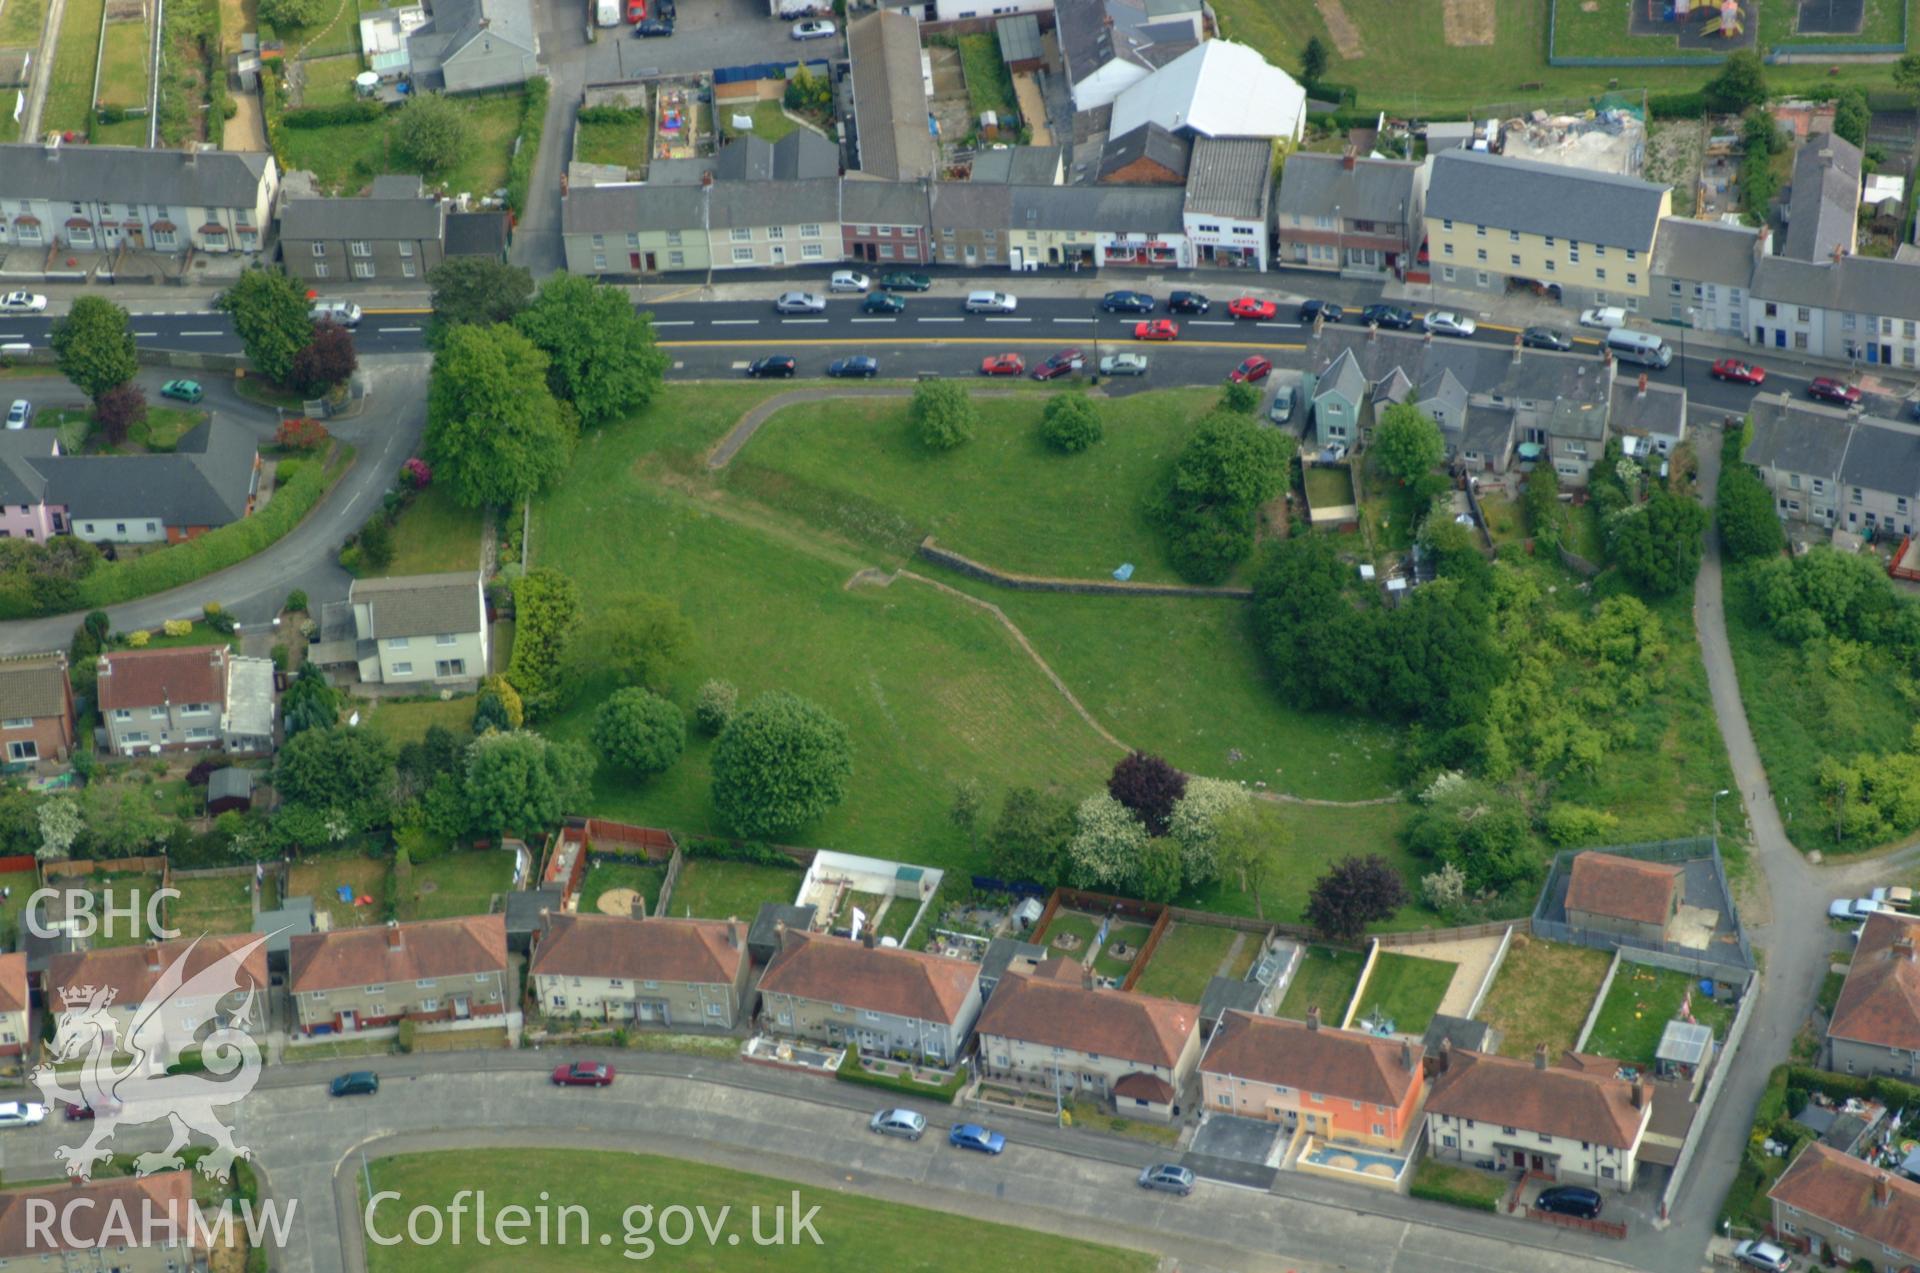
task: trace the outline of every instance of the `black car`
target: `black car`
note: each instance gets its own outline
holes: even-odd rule
[[[1107,293],[1101,301],[1101,309],[1111,313],[1151,313],[1155,306],[1155,299],[1150,295],[1134,291],[1116,291]]]
[[[867,313],[892,314],[904,311],[906,307],[906,300],[887,291],[874,291],[867,294],[861,305],[862,312]]]
[[[1210,311],[1210,299],[1202,293],[1187,291],[1175,291],[1168,298],[1168,309],[1170,313],[1185,314],[1204,314]]]
[[[1555,1186],[1541,1191],[1531,1205],[1537,1210],[1586,1219],[1597,1219],[1602,1209],[1602,1197],[1595,1189],[1578,1186]]]
[[[1345,313],[1343,307],[1335,303],[1311,298],[1301,304],[1298,311],[1297,321],[1307,323],[1323,318],[1328,323],[1339,323],[1344,319]]]
[[[1555,328],[1539,326],[1530,326],[1523,331],[1521,340],[1525,347],[1557,351],[1571,351],[1574,347],[1574,341],[1567,333]]]
[[[373,1095],[379,1092],[379,1077],[372,1071],[358,1071],[341,1075],[335,1078],[329,1085],[330,1094],[335,1097],[354,1095]]]
[[[646,19],[635,25],[634,34],[636,38],[649,38],[670,37],[675,29],[672,17],[655,17]]]
[[[876,358],[869,356],[854,356],[833,361],[827,368],[827,376],[835,378],[872,378],[877,375],[878,363]]]
[[[1415,317],[1411,311],[1403,307],[1386,304],[1372,304],[1364,308],[1361,313],[1361,321],[1363,325],[1371,325],[1400,330],[1410,329],[1415,323]],[[1339,321],[1336,317],[1328,321]]]
[[[747,367],[747,376],[756,378],[777,377],[790,378],[796,374],[796,360],[790,356],[769,356],[754,361]]]

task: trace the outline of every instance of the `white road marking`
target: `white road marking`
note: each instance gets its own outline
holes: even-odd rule
[[[377,331],[388,333],[418,333],[422,329],[418,326],[392,326],[374,329]]]
[[[989,317],[985,321],[989,323],[1027,323],[1033,320],[1026,317]]]
[[[160,334],[156,331],[136,331],[132,333],[136,338],[155,338]]]
[[[1236,324],[1230,320],[1205,320],[1195,319],[1189,321],[1189,326],[1231,327]]]
[[[692,320],[684,320],[660,321],[656,320],[653,324],[654,327],[682,327],[694,325]]]
[[[958,323],[966,321],[963,317],[919,317],[915,321],[923,323]]]
[[[857,317],[849,320],[854,323],[892,323],[896,321],[895,319],[890,317],[872,318],[865,318]]]
[[[829,320],[825,318],[786,318],[782,320],[782,325],[825,325]]]
[[[220,331],[183,331],[177,334],[183,337],[200,337],[204,338],[217,337],[227,334]]]
[[[711,325],[757,325],[759,319],[716,319],[711,321]]]
[[[1302,324],[1295,322],[1262,321],[1256,325],[1262,328],[1272,328],[1295,329],[1300,328]]]
[[[1050,321],[1060,324],[1091,324],[1097,322],[1095,318],[1072,317],[1055,317]]]

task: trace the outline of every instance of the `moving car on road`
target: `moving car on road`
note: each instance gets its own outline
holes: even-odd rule
[[[906,307],[906,301],[901,297],[885,291],[875,291],[869,293],[862,302],[861,312],[871,314],[892,314],[904,311]]]
[[[826,299],[818,294],[803,291],[790,291],[781,294],[774,303],[775,311],[780,314],[816,314],[824,312],[826,308]]]
[[[199,403],[203,397],[203,387],[196,381],[188,379],[175,379],[165,383],[159,392],[162,397],[174,398],[189,403]]]
[[[826,375],[833,378],[872,378],[877,375],[879,366],[876,358],[862,355],[844,358],[835,360],[829,364]]]
[[[1724,358],[1713,362],[1710,372],[1715,378],[1732,382],[1756,386],[1763,384],[1767,376],[1764,368],[1733,358]]]
[[[905,271],[891,271],[880,275],[878,282],[879,287],[889,290],[923,292],[931,289],[932,281],[929,275]]]
[[[1861,401],[1862,395],[1859,389],[1830,377],[1816,377],[1809,382],[1808,389],[1809,396],[1815,399],[1845,406],[1853,406]]]
[[[0,1103],[0,1129],[36,1125],[45,1119],[47,1112],[46,1106],[38,1103],[13,1101]],[[1000,1152],[997,1147],[990,1152]]]
[[[47,306],[47,298],[43,295],[20,291],[12,291],[0,297],[0,313],[15,314],[44,312]]]
[[[1025,364],[1021,356],[1015,351],[989,356],[981,361],[981,374],[989,376],[1021,376],[1025,370]]]
[[[1124,353],[1102,357],[1099,366],[1101,373],[1110,376],[1139,376],[1147,374],[1148,361],[1145,355],[1133,353]]]
[[[1271,360],[1265,356],[1253,355],[1243,360],[1228,376],[1231,383],[1256,383],[1264,380],[1271,374],[1273,367]]]
[[[370,1095],[377,1094],[379,1087],[379,1079],[377,1074],[371,1071],[357,1071],[337,1076],[329,1085],[330,1094],[335,1097],[342,1097],[352,1095]]]
[[[796,361],[792,356],[774,355],[755,360],[748,365],[746,373],[750,378],[790,378],[796,374]]]
[[[1399,330],[1411,329],[1415,324],[1416,320],[1412,311],[1404,307],[1387,304],[1374,304],[1363,308],[1361,315],[1361,323],[1368,325],[1374,325]]]
[[[1191,291],[1176,291],[1170,294],[1168,301],[1168,309],[1170,313],[1185,314],[1206,314],[1210,308],[1210,300],[1206,295]]]
[[[615,1069],[611,1064],[587,1061],[578,1061],[559,1066],[552,1072],[551,1081],[556,1086],[606,1087],[612,1083],[615,1077]]]
[[[1138,1178],[1138,1183],[1142,1188],[1186,1196],[1193,1191],[1195,1176],[1191,1170],[1178,1164],[1155,1164],[1143,1168]]]
[[[1571,351],[1574,347],[1574,342],[1571,336],[1558,329],[1544,326],[1530,326],[1523,331],[1521,341],[1525,347],[1556,351]]]
[[[1017,298],[1010,294],[991,290],[973,291],[968,295],[963,305],[967,312],[997,314],[1013,313],[1017,307]]]
[[[809,19],[795,23],[791,30],[791,39],[798,41],[805,41],[817,39],[830,38],[835,35],[837,29],[833,21],[821,19]]]
[[[1084,366],[1084,355],[1079,348],[1071,348],[1056,352],[1034,368],[1031,374],[1033,379],[1046,381],[1081,370]]]
[[[1151,313],[1155,306],[1155,299],[1149,294],[1128,290],[1120,290],[1107,293],[1102,299],[1101,308],[1108,313]]]
[[[1341,305],[1318,299],[1309,299],[1299,306],[1297,320],[1303,323],[1309,323],[1321,318],[1329,325],[1343,321],[1345,311]]]
[[[1134,328],[1134,339],[1142,341],[1172,341],[1178,339],[1179,329],[1177,323],[1169,319],[1156,319],[1137,323]]]
[[[949,1135],[949,1144],[955,1147],[975,1150],[994,1155],[1000,1154],[1005,1146],[1005,1138],[1003,1134],[976,1124],[964,1123],[953,1126]]]
[[[925,1117],[909,1108],[881,1109],[873,1115],[869,1123],[870,1130],[878,1134],[896,1137],[912,1141],[919,1141],[926,1127]]]
[[[1473,318],[1451,311],[1438,311],[1427,314],[1423,321],[1423,328],[1431,334],[1463,338],[1471,338],[1477,330],[1477,324]]]
[[[1237,319],[1270,320],[1277,316],[1278,308],[1277,303],[1250,296],[1241,296],[1228,303],[1227,309],[1231,316]]]
[[[1624,326],[1628,316],[1624,307],[1592,307],[1583,311],[1579,319],[1579,325],[1584,328],[1610,330]]]

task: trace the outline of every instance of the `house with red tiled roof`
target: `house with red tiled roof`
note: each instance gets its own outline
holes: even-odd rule
[[[195,936],[131,946],[105,947],[55,955],[46,972],[47,1010],[55,1014],[84,1001],[90,993],[107,992],[105,1011],[115,1021],[122,1041],[130,1037],[132,1024],[177,964],[181,987],[222,961],[234,957],[234,990],[199,999],[184,997],[184,989],[161,996],[190,1019],[258,1034],[266,1029],[269,975],[264,937],[248,934]]]
[[[1565,907],[1569,926],[1622,936],[1657,946],[1665,940],[1667,926],[1676,914],[1684,894],[1682,866],[1645,861],[1600,851],[1585,851],[1573,858]]]
[[[1908,1269],[1920,1264],[1920,1185],[1813,1140],[1793,1160],[1769,1190],[1775,1233],[1780,1241],[1805,1250],[1813,1260],[1851,1267],[1863,1260],[1876,1270]]]
[[[949,1066],[963,1054],[980,1009],[977,962],[782,928],[779,951],[764,970],[759,985],[761,1026],[771,1033],[835,1045],[857,1046],[862,1052],[888,1055],[904,1052],[925,1063]]]
[[[1420,1045],[1361,1032],[1321,1026],[1318,1009],[1312,1007],[1305,1022],[1229,1010],[1223,1014],[1200,1063],[1203,1099],[1208,1110],[1303,1127],[1311,1136],[1399,1149],[1417,1126],[1426,1086]]]
[[[1520,1169],[1551,1178],[1628,1191],[1632,1188],[1653,1109],[1653,1095],[1647,1082],[1620,1080],[1618,1063],[1569,1052],[1551,1066],[1543,1043],[1530,1061],[1444,1047],[1425,1105],[1429,1153],[1437,1159],[1500,1171]]]
[[[548,912],[536,937],[529,972],[533,995],[541,1011],[551,1016],[578,1016],[618,1022],[731,1029],[739,1020],[750,963],[746,949],[746,926],[737,920],[671,919]]]
[[[28,1026],[29,992],[27,972],[27,957],[23,952],[0,954],[0,1057],[17,1056],[23,1052],[29,1039]]]
[[[500,1016],[510,1010],[504,916],[495,914],[337,930],[291,937],[289,953],[289,985],[301,1029],[305,1034],[344,1033],[395,1026],[404,1019],[435,1027]]]
[[[0,741],[5,743],[4,761],[12,766],[65,760],[75,743],[75,716],[66,653],[55,651],[0,660]]]
[[[117,755],[219,748],[248,752],[271,751],[275,739],[273,673],[270,660],[234,656],[226,646],[212,645],[174,648],[112,650],[98,656],[96,698],[108,732],[110,749]]]
[[[1827,1026],[1828,1069],[1849,1074],[1886,1074],[1910,1080],[1920,1076],[1920,959],[1915,958],[1920,941],[1920,917],[1882,912],[1871,915],[1864,924],[1851,964]]]
[[[1028,1084],[1051,1092],[1057,1088],[1111,1101],[1118,1114],[1170,1118],[1200,1056],[1198,1008],[1178,1001],[1090,986],[1083,966],[1061,959],[1050,959],[1032,973],[1010,972],[1000,979],[976,1023],[981,1074],[992,1080]]]
[[[196,1273],[207,1268],[207,1252],[197,1239],[200,1230],[194,1210],[193,1173],[172,1171],[140,1177],[57,1182],[0,1191],[0,1264],[63,1273],[111,1269],[124,1273]]]

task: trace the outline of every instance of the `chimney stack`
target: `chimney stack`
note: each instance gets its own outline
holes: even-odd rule
[[[1543,1071],[1548,1068],[1548,1048],[1544,1042],[1536,1045],[1534,1053],[1534,1068],[1539,1071]]]
[[[727,935],[729,947],[736,950],[740,948],[740,927],[737,917],[729,917]]]
[[[1913,961],[1916,955],[1916,946],[1911,937],[1902,935],[1892,943],[1892,950],[1895,958]]]
[[[397,921],[388,921],[386,942],[388,950],[400,950],[403,945],[403,937]]]
[[[1306,1016],[1306,1026],[1309,1031],[1318,1031],[1320,1027],[1320,1008],[1316,1005],[1308,1008]]]
[[[1410,1041],[1403,1038],[1401,1050],[1401,1062],[1403,1069],[1410,1071],[1414,1068],[1414,1060]]]
[[[1350,144],[1344,149],[1342,159],[1342,169],[1351,172],[1356,168],[1357,155],[1356,148]]]
[[[1647,1095],[1645,1080],[1637,1080],[1632,1084],[1631,1097],[1634,1109],[1640,1109],[1645,1107]]]
[[[147,959],[147,967],[150,972],[159,973],[162,969],[162,961],[157,941],[150,940],[145,943]]]
[[[874,949],[876,945],[876,939],[874,929],[870,925],[863,928],[861,936],[861,944],[868,949]]]
[[[1438,1065],[1438,1071],[1443,1074],[1447,1072],[1450,1065],[1453,1048],[1450,1037],[1443,1037],[1440,1043],[1438,1051],[1439,1060]]]
[[[629,906],[629,913],[631,919],[645,919],[647,915],[647,904],[644,896],[636,892],[634,897]]]
[[[1884,1172],[1878,1172],[1875,1178],[1873,1190],[1873,1202],[1876,1207],[1886,1207],[1890,1201],[1890,1177]]]

